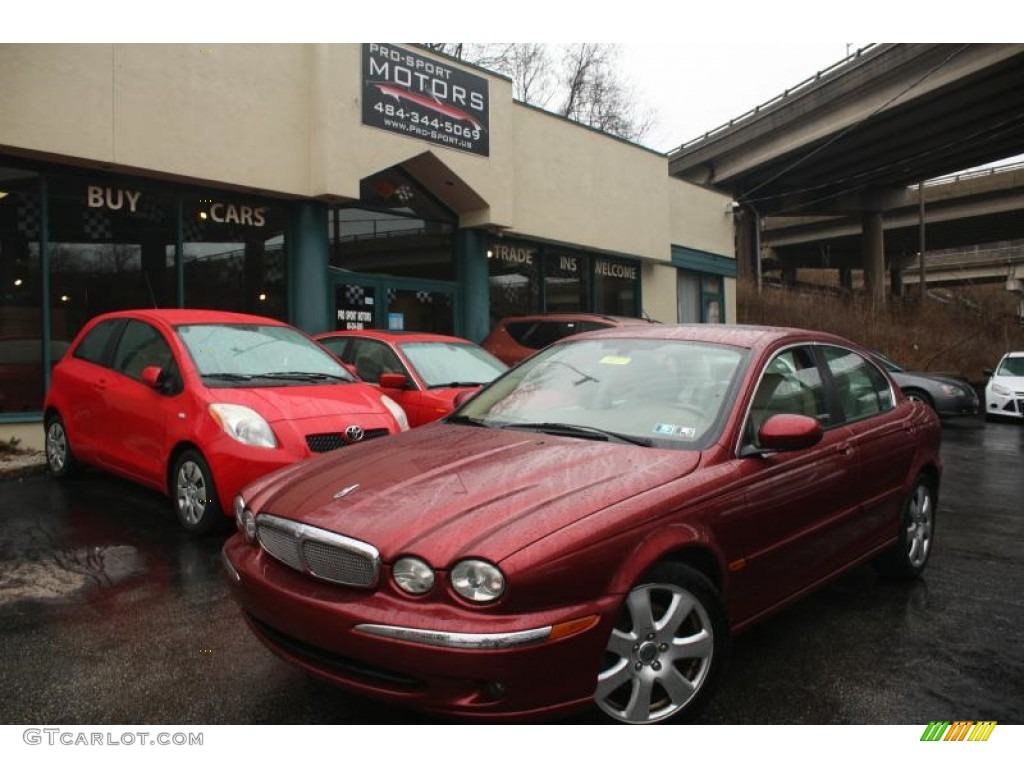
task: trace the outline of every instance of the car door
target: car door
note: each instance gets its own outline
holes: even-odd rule
[[[907,403],[897,407],[895,394],[889,380],[874,363],[856,351],[836,346],[822,345],[820,349],[841,413],[840,418],[850,433],[850,440],[861,468],[861,477],[857,485],[859,513],[849,520],[834,543],[836,547],[848,547],[855,553],[866,552],[883,543],[895,534],[905,490],[917,446],[912,406]]]
[[[167,457],[167,426],[176,395],[158,391],[142,380],[142,370],[153,365],[165,372],[165,378],[172,382],[178,380],[178,367],[169,344],[155,327],[146,322],[132,319],[128,322],[119,340],[112,359],[112,374],[108,392],[105,421],[105,457],[111,468],[152,486],[163,489]]]
[[[736,574],[737,615],[754,616],[825,577],[835,568],[823,549],[837,520],[855,510],[854,490],[860,473],[847,427],[835,423],[824,378],[812,345],[800,345],[781,350],[764,366],[748,410],[740,446],[738,471],[745,476],[747,489],[740,527],[744,544],[743,569]],[[824,429],[821,442],[807,449],[773,453],[758,450],[757,431],[770,416],[786,413],[804,415],[817,419]]]
[[[108,388],[113,377],[110,362],[115,344],[125,321],[121,319],[103,320],[93,327],[75,347],[71,355],[65,357],[55,370],[53,390],[60,390],[61,400],[59,405],[75,452],[83,461],[99,461],[106,415]]]

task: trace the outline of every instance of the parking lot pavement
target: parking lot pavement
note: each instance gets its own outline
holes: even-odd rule
[[[92,472],[62,485],[44,474],[0,482],[0,723],[97,724],[178,723],[431,723],[432,718],[355,697],[313,680],[270,654],[248,631],[228,593],[219,565],[220,538],[194,539],[179,529],[166,498],[122,481]],[[906,585],[882,582],[869,566],[858,568],[816,594],[738,637],[721,689],[702,719],[704,723],[808,723],[927,724],[930,720],[963,719],[1024,723],[1024,658],[1019,645],[1024,626],[1024,427],[971,420],[951,421],[944,426],[944,476],[933,557],[923,580]],[[571,722],[591,722],[586,714]]]

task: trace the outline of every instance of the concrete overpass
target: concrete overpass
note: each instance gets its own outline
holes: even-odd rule
[[[911,187],[922,181],[1024,153],[1024,44],[882,44],[869,46],[735,120],[685,144],[669,154],[670,174],[730,193],[736,202],[738,256],[744,273],[755,271],[763,233],[779,259],[794,265],[823,257],[863,268],[871,290],[878,300],[884,299],[885,255],[918,251],[919,240],[911,237],[921,218]],[[935,215],[925,231],[940,242],[961,239],[970,244],[1017,237],[1024,186],[1017,175],[1013,183],[990,195],[956,192],[957,202],[943,201],[941,192],[925,191],[925,208]]]

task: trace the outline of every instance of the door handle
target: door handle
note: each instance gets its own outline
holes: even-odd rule
[[[105,389],[107,385],[107,380],[100,378],[102,379],[97,379],[94,383],[94,387],[97,389]]]
[[[854,447],[850,443],[846,442],[842,442],[837,444],[836,451],[843,456],[847,458],[851,457],[854,453]]]

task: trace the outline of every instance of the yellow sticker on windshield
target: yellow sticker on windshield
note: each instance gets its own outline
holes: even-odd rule
[[[599,362],[605,365],[627,365],[631,362],[631,358],[619,356],[610,356],[610,355],[602,358]]]

